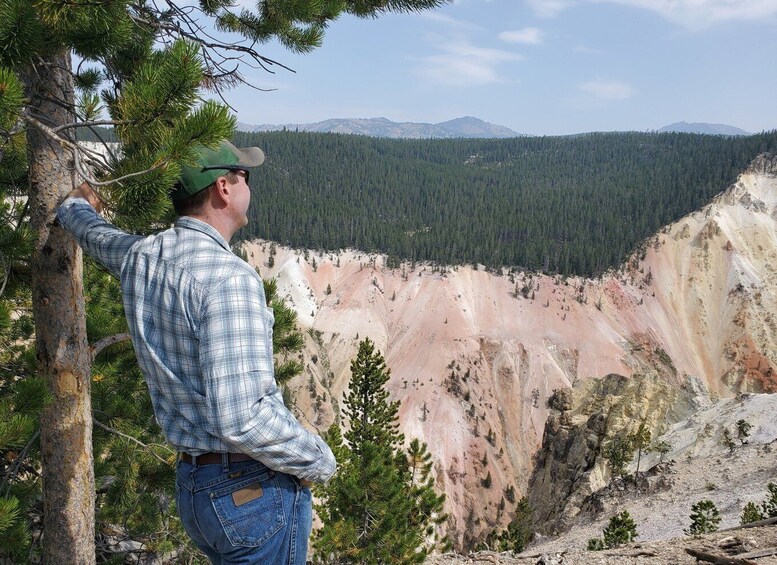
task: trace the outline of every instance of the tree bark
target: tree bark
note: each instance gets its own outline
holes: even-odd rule
[[[86,336],[81,250],[62,228],[53,225],[56,206],[74,185],[71,157],[61,146],[38,130],[30,128],[27,133],[30,173],[30,202],[31,224],[37,239],[32,261],[32,291],[35,325],[38,371],[45,379],[52,398],[41,416],[41,450],[43,469],[44,524],[43,563],[90,565],[95,562],[94,527],[95,491],[92,452],[92,423],[90,389],[90,356]],[[69,52],[63,51],[46,57],[26,73],[25,80],[30,109],[39,120],[52,126],[73,122],[74,95]]]

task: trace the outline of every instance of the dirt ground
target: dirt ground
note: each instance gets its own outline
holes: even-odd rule
[[[578,525],[558,537],[538,538],[519,556],[507,553],[481,552],[467,556],[446,554],[428,558],[425,565],[470,565],[479,564],[530,565],[623,565],[639,564],[674,565],[704,563],[687,553],[685,549],[693,549],[721,557],[731,557],[777,547],[777,524],[751,528],[739,528],[742,509],[747,502],[759,504],[765,498],[767,483],[777,483],[777,440],[764,443],[755,442],[740,446],[735,450],[710,453],[706,457],[682,458],[671,464],[665,472],[669,488],[639,494],[615,491],[601,498],[603,509],[597,516],[581,516]],[[601,536],[610,516],[624,509],[628,510],[637,525],[639,541],[616,549],[595,552],[586,550],[588,539]],[[692,503],[702,499],[711,499],[721,511],[721,531],[699,537],[686,536],[683,532],[690,525],[689,510]],[[741,561],[729,561],[730,565],[777,565],[777,553],[761,557],[736,557]]]
[[[579,549],[550,553],[539,553],[531,554],[531,550],[519,557],[507,553],[481,552],[467,556],[448,554],[439,555],[427,560],[426,565],[480,565],[491,564],[514,565],[622,565],[643,564],[678,565],[704,563],[687,553],[686,548],[724,558],[737,558],[728,562],[732,565],[746,565],[750,563],[758,565],[777,565],[777,524],[771,526],[724,531],[699,537],[685,537],[626,545],[616,549],[595,552]],[[762,557],[741,557],[773,547],[775,554]]]

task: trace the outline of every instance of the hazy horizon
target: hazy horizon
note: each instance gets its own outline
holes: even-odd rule
[[[243,86],[225,94],[241,123],[253,124],[313,123],[336,117],[355,118],[384,117],[395,122],[437,123],[468,115],[530,135],[560,135],[599,131],[651,131],[679,121],[730,125],[753,133],[777,128],[777,110],[770,96],[777,88],[771,55],[777,48],[777,1],[681,0],[672,3],[635,0],[458,0],[435,11],[413,14],[392,14],[364,21],[347,15],[330,25],[322,47],[308,54],[292,54],[275,43],[258,47],[261,53],[294,69],[294,73],[276,67],[274,75],[245,67],[241,69],[255,87],[274,90],[265,93]]]

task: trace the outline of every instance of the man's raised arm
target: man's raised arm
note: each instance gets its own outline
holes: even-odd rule
[[[62,226],[69,231],[81,247],[111,272],[114,276],[119,277],[122,263],[128,251],[142,237],[128,234],[111,225],[98,214],[102,209],[102,200],[87,183],[83,183],[72,191],[61,205],[57,211],[57,219]]]

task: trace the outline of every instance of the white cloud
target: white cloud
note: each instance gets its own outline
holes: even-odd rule
[[[697,29],[707,27],[715,23],[731,20],[752,21],[777,16],[777,0],[592,0],[596,2],[609,2],[646,9],[656,12],[670,21],[691,29]]]
[[[756,21],[761,19],[777,17],[777,0],[525,0],[527,5],[540,17],[554,17],[567,8],[583,2],[592,3],[610,3],[639,8],[654,12],[674,23],[690,29],[701,29],[720,22],[733,20],[744,21]]]
[[[451,28],[462,30],[475,31],[482,30],[483,28],[476,24],[433,11],[424,11],[419,14],[420,17],[439,23],[446,25]]]
[[[622,100],[627,99],[633,96],[635,92],[633,88],[628,84],[617,81],[591,81],[579,85],[578,88],[583,93],[591,100],[606,101]]]
[[[594,48],[589,47],[585,45],[578,45],[573,48],[574,52],[582,53],[588,55],[603,55],[607,53],[602,50]]]
[[[526,0],[526,2],[535,14],[541,17],[553,17],[557,15],[561,12],[575,3],[571,0]]]
[[[453,86],[477,86],[505,81],[504,76],[498,67],[505,63],[524,60],[522,55],[508,51],[474,46],[464,40],[443,43],[436,45],[443,53],[417,59],[421,64],[416,70],[422,77],[433,82]]]
[[[509,43],[517,43],[533,45],[542,44],[545,33],[537,28],[529,27],[520,30],[510,31],[504,31],[499,34],[499,39]]]

